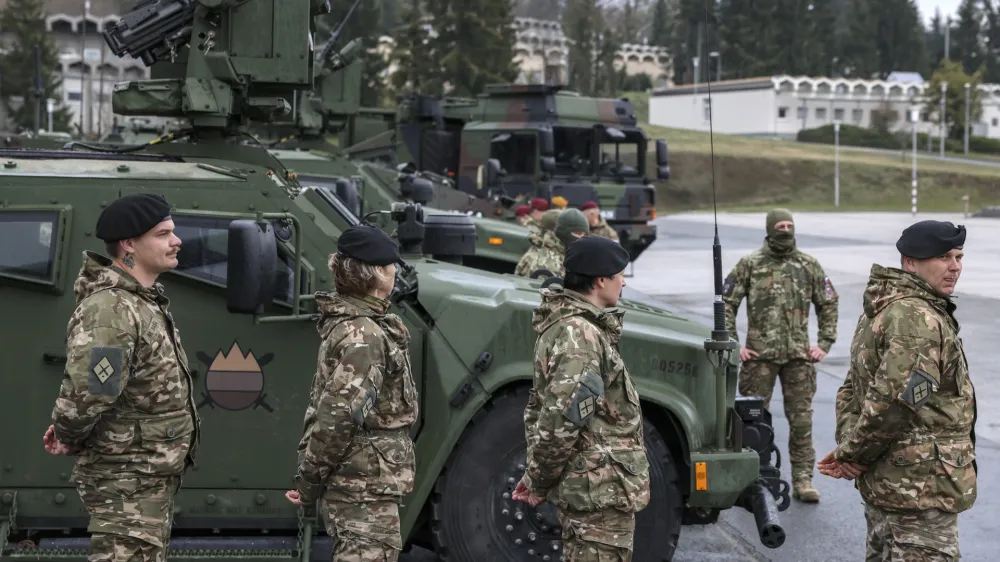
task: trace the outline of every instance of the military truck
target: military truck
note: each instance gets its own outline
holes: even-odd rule
[[[93,227],[102,208],[127,193],[154,192],[166,195],[182,246],[177,269],[160,277],[179,327],[202,423],[197,464],[185,475],[174,513],[169,559],[330,560],[331,542],[313,505],[298,509],[283,497],[293,483],[298,443],[318,346],[314,292],[330,288],[326,263],[341,232],[360,219],[327,189],[306,187],[263,147],[241,143],[248,119],[289,110],[286,92],[312,87],[312,19],[328,5],[317,0],[148,0],[105,31],[105,39],[117,56],[130,55],[153,67],[153,79],[116,84],[112,100],[116,114],[187,116],[191,141],[117,150],[0,150],[0,238],[0,315],[15,319],[0,339],[7,365],[0,380],[0,424],[9,429],[0,436],[0,557],[85,561],[89,519],[71,481],[73,458],[47,455],[40,443],[65,368],[65,324],[75,306],[74,280],[83,252],[103,249]],[[420,417],[413,431],[418,462],[415,485],[400,514],[405,543],[433,548],[442,560],[556,560],[561,550],[558,522],[549,504],[533,508],[509,498],[526,458],[522,414],[531,380],[534,336],[530,320],[543,282],[481,271],[461,265],[475,250],[471,218],[424,215],[418,204],[398,203],[386,211],[395,222],[403,256],[391,302],[411,334],[410,355],[420,399]],[[736,397],[737,345],[723,329],[710,330],[658,307],[625,299],[620,306],[627,312],[620,348],[641,395],[653,502],[637,516],[636,560],[670,560],[683,522],[707,522],[721,510],[739,506],[754,512],[764,545],[778,548],[785,538],[776,512],[788,503],[788,486],[772,463],[773,429],[759,397]],[[191,433],[152,423],[121,437],[157,447]]]
[[[499,186],[486,186],[518,201],[537,196],[550,200],[561,195],[575,208],[590,200],[597,202],[605,219],[618,233],[623,246],[628,249],[633,261],[656,239],[656,191],[649,178],[665,181],[670,177],[666,142],[656,139],[656,170],[647,170],[648,138],[639,126],[631,103],[627,98],[605,99],[582,96],[559,85],[493,84],[474,99],[440,98],[414,93],[404,96],[399,107],[395,128],[345,148],[352,157],[417,163],[418,168],[457,178],[458,191],[479,197],[490,195],[479,180],[488,159],[496,158],[506,173]]]

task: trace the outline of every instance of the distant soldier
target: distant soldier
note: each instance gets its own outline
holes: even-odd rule
[[[540,232],[540,223],[543,213],[547,212],[550,208],[549,202],[542,198],[533,198],[530,202],[530,206],[531,210],[528,219],[522,224],[535,232]]]
[[[68,324],[66,369],[52,415],[53,423],[42,437],[46,450],[53,454],[76,455],[73,477],[91,520],[88,530],[92,533],[88,561],[136,560],[161,562],[165,560],[172,527],[174,499],[186,469],[194,463],[199,440],[199,421],[192,395],[192,382],[185,353],[162,287],[156,279],[177,266],[181,242],[175,234],[168,203],[162,196],[140,193],[123,196],[106,207],[98,218],[95,235],[104,242],[109,258],[88,250],[83,253],[83,263],[75,283],[77,305]]]
[[[519,205],[515,210],[515,216],[518,223],[523,226],[527,226],[527,223],[530,218],[530,213],[532,209],[529,205]]]
[[[836,340],[839,296],[817,260],[796,248],[792,213],[785,209],[774,209],[766,215],[766,239],[761,248],[742,258],[727,277],[724,288],[727,328],[732,336],[737,339],[736,318],[741,301],[746,297],[748,325],[746,345],[739,351],[742,365],[739,377],[739,392],[744,396],[762,396],[768,409],[776,380],[780,377],[786,415],[789,425],[789,454],[793,484],[793,497],[812,504],[819,501],[819,494],[812,484],[815,455],[812,433],[812,403],[816,390],[816,371],[814,363],[823,359]],[[817,345],[809,346],[808,320],[810,302],[816,307],[819,328]]]
[[[538,335],[535,346],[533,385],[524,414],[528,466],[512,497],[535,506],[546,500],[556,507],[562,530],[565,562],[631,561],[635,524],[634,513],[643,509],[650,501],[649,467],[643,437],[643,424],[639,396],[618,350],[624,312],[609,307],[616,306],[625,283],[623,273],[630,256],[620,245],[601,237],[588,236],[572,243],[565,254],[566,274],[562,287],[542,288],[542,304],[535,310],[533,324]]]
[[[522,257],[515,269],[515,275],[530,277],[541,275],[548,278],[546,272],[552,276],[562,276],[565,249],[570,243],[583,236],[589,235],[589,225],[585,216],[578,209],[568,209],[564,211],[554,210],[546,213],[546,218],[551,217],[550,213],[557,213],[556,225],[553,231],[547,231],[542,235],[541,245],[531,247]]]
[[[322,497],[327,533],[337,539],[332,559],[339,562],[397,561],[402,546],[399,507],[403,497],[413,489],[416,456],[409,432],[418,415],[418,399],[408,354],[409,332],[398,316],[388,312],[399,255],[397,245],[380,229],[360,224],[345,231],[338,240],[338,251],[328,260],[337,293],[317,292],[316,301],[321,316],[317,325],[322,340],[298,453],[297,489],[286,492],[286,497],[297,505],[312,505]]]
[[[972,508],[977,498],[977,471],[975,441],[976,401],[951,297],[961,273],[966,227],[927,219],[905,229],[897,242],[902,269],[873,265],[851,348],[851,364],[837,397],[837,447],[817,464],[821,473],[838,478],[854,479],[865,505],[867,524],[867,561],[959,560],[958,514]]]
[[[592,235],[601,236],[617,242],[619,239],[617,232],[607,224],[606,220],[601,216],[598,204],[594,201],[588,201],[581,206],[581,209],[588,219],[590,226],[590,232]]]

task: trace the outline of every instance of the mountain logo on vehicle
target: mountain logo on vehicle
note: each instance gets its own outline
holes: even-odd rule
[[[216,354],[214,359],[204,352],[197,352],[198,359],[208,367],[202,399],[196,408],[200,409],[206,405],[213,409],[217,406],[225,410],[234,411],[260,407],[271,413],[273,409],[265,400],[263,367],[273,360],[273,353],[268,353],[257,359],[250,350],[245,355],[235,340],[228,353],[224,355],[221,349]]]

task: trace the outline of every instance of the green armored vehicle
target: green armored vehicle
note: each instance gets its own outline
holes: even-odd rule
[[[115,54],[129,54],[152,66],[154,80],[116,84],[113,102],[116,113],[189,117],[188,142],[115,150],[0,150],[0,231],[0,315],[13,320],[0,340],[7,363],[0,381],[0,424],[13,429],[0,435],[0,558],[85,561],[88,542],[87,515],[69,478],[74,459],[46,454],[41,442],[65,367],[65,325],[75,306],[74,281],[84,251],[103,251],[93,227],[103,207],[124,194],[147,191],[166,195],[182,246],[177,269],[161,277],[187,355],[202,424],[198,464],[185,475],[174,513],[169,560],[330,560],[331,543],[313,506],[299,510],[283,497],[295,474],[296,452],[318,348],[313,292],[331,287],[326,263],[341,232],[360,219],[328,190],[306,187],[263,147],[241,143],[248,119],[289,112],[288,92],[312,87],[311,20],[327,3],[315,0],[147,0],[104,33]],[[472,269],[461,263],[476,252],[471,218],[424,215],[419,205],[399,203],[389,210],[404,257],[391,301],[411,334],[411,363],[420,398],[420,417],[414,429],[417,463],[416,483],[401,512],[404,542],[433,549],[444,560],[557,560],[561,549],[558,521],[547,503],[534,508],[509,499],[526,457],[522,415],[531,383],[534,335],[530,319],[542,282]],[[736,398],[737,345],[719,325],[718,300],[713,331],[655,306],[624,298],[625,321],[620,348],[642,397],[653,502],[637,516],[635,560],[670,560],[683,522],[708,522],[721,510],[740,506],[754,513],[764,545],[777,548],[785,540],[776,512],[788,503],[788,486],[771,463],[773,432],[760,398]],[[159,425],[135,427],[129,438],[153,446],[186,436]],[[721,294],[721,273],[717,263],[716,293]]]
[[[419,168],[456,178],[459,192],[490,200],[496,192],[508,199],[523,200],[538,196],[548,200],[561,195],[573,208],[591,200],[598,202],[605,220],[617,231],[623,246],[628,249],[633,261],[656,240],[655,211],[657,194],[649,178],[669,179],[666,141],[656,140],[656,170],[648,170],[649,141],[638,124],[631,102],[626,99],[604,99],[581,96],[560,86],[499,84],[489,86],[476,99],[440,98],[410,93],[401,100],[395,127],[369,139],[360,139],[346,150],[353,157],[415,163]],[[479,180],[489,159],[497,159],[506,173],[500,186],[486,190]],[[459,211],[476,208],[469,204],[457,207]]]

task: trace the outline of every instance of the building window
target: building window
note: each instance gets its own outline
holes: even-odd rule
[[[53,283],[56,257],[56,242],[61,234],[59,230],[59,211],[5,211],[0,214],[0,239],[10,242],[0,245],[0,276],[49,283]]]
[[[826,108],[816,108],[815,114],[817,119],[818,120],[822,122],[826,120],[827,114]]]
[[[784,119],[787,117],[787,113],[788,109],[787,107],[779,107],[778,110],[778,117],[782,119]]]
[[[844,117],[844,109],[840,108],[838,108],[834,110],[834,119],[837,121],[843,121]]]
[[[70,101],[81,101],[82,97],[82,92],[72,92],[72,91],[67,93],[67,100]]]
[[[796,116],[796,118],[802,120],[805,116],[805,108],[803,107],[797,107]]]
[[[860,124],[863,119],[863,110],[859,109],[853,109],[852,112],[852,121],[856,124]]]
[[[992,121],[992,126],[996,127],[997,125],[998,127],[998,118],[993,118]]]

